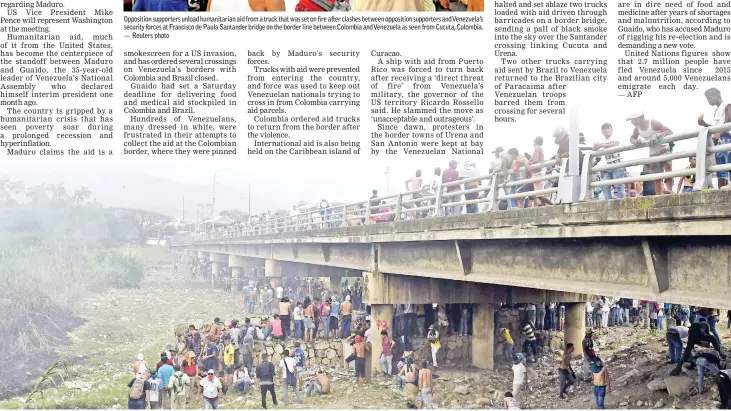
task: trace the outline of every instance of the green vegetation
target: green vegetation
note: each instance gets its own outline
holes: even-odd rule
[[[88,293],[102,291],[110,287],[138,287],[143,278],[145,265],[168,264],[172,261],[168,251],[160,247],[140,247],[151,237],[161,237],[172,233],[172,219],[159,213],[123,208],[107,208],[91,200],[92,194],[85,186],[69,193],[62,184],[43,184],[31,187],[0,177],[0,309],[4,313],[0,318],[0,359],[25,358],[51,353],[66,336],[66,332],[79,324],[81,320],[74,317],[78,302],[85,300]]]

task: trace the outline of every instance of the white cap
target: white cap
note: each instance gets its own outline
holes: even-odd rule
[[[214,371],[213,369],[209,369],[207,372],[208,375],[212,375],[216,373]]]
[[[137,356],[137,361],[144,361],[144,357],[142,353],[139,353]]]
[[[627,121],[630,121],[637,118],[643,117],[645,115],[640,111],[636,111],[638,112],[633,112],[628,116]]]
[[[349,301],[351,300],[350,295],[346,295],[345,300],[346,301],[350,302]]]

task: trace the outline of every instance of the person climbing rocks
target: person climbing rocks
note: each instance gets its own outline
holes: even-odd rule
[[[720,357],[725,359],[726,355],[722,349],[719,342],[711,332],[710,327],[705,318],[701,318],[698,322],[692,324],[689,328],[688,337],[688,341],[682,357],[670,374],[670,375],[675,376],[679,375],[681,371],[683,363],[687,362],[690,358],[693,348],[697,345],[703,342],[710,342],[715,350],[719,353]]]

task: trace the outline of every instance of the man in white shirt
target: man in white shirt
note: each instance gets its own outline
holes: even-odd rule
[[[513,390],[512,392],[514,397],[517,398],[524,387],[527,387],[528,381],[527,373],[527,369],[524,363],[520,359],[516,357],[514,360],[514,364],[512,368],[514,373],[513,386]]]
[[[283,297],[284,290],[281,284],[276,288],[276,298],[280,301]]]
[[[299,377],[295,359],[290,356],[289,350],[285,349],[282,354],[283,358],[279,363],[279,367],[281,371],[281,376],[283,395],[285,406],[289,405],[289,390],[291,387],[295,394],[298,403],[302,404],[303,402],[300,392],[297,387],[297,382]],[[288,374],[294,376],[288,378]]]
[[[613,131],[613,126],[609,123],[604,123],[601,128],[602,133],[605,138],[603,142],[594,144],[593,148],[596,150],[606,150],[620,145],[618,141],[612,137]],[[618,198],[625,198],[625,185],[623,184],[612,186],[601,186],[606,200],[610,200],[614,198],[612,195],[612,187],[614,187],[617,197]],[[623,178],[626,171],[624,167],[615,168],[601,171],[601,180],[609,180]],[[620,163],[622,160],[621,153],[612,153],[604,155],[604,159],[607,165],[610,165]]]
[[[201,392],[203,395],[204,409],[218,409],[219,400],[222,396],[222,385],[219,379],[216,377],[213,369],[209,369],[207,373],[207,378],[205,378],[200,381],[200,385],[197,397],[200,401]]]

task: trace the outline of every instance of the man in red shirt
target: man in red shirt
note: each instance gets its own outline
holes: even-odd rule
[[[388,333],[385,329],[381,331],[381,336],[382,352],[380,360],[381,369],[385,377],[386,376],[392,376],[393,347],[395,346],[395,341],[388,336]]]
[[[442,174],[442,184],[453,182],[459,180],[459,173],[457,170],[458,161],[454,160],[450,160],[448,169],[444,170]],[[442,203],[445,204],[452,202],[459,202],[461,199],[461,195],[457,195],[452,197],[443,194]],[[461,210],[461,207],[445,207],[444,212],[445,215],[450,215],[455,213],[459,214]],[[446,193],[461,191],[461,184],[458,184],[446,187]]]
[[[173,361],[167,357],[167,353],[165,351],[161,351],[161,358],[160,362],[157,363],[156,368],[159,369],[164,365],[166,364],[172,366],[174,366]]]
[[[190,380],[190,384],[187,391],[186,396],[186,403],[190,402],[191,397],[193,392],[197,392],[197,387],[199,386],[199,382],[198,365],[196,359],[196,354],[190,350],[185,356],[185,359],[182,364],[182,371],[188,376]]]

